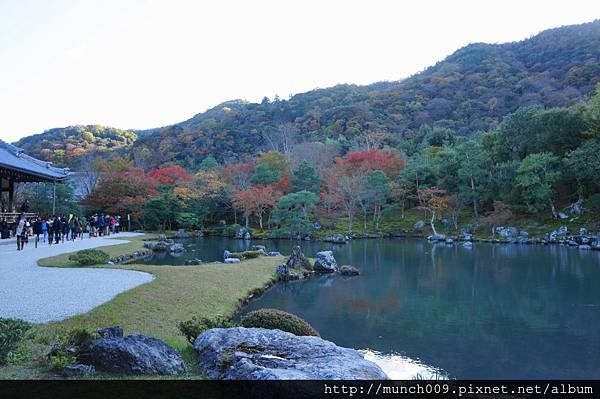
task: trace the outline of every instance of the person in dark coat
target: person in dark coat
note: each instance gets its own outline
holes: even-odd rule
[[[35,248],[37,248],[40,237],[43,233],[42,228],[42,223],[40,218],[35,218],[32,225],[33,235],[34,233],[35,238],[34,243],[35,241]]]
[[[30,208],[29,205],[28,200],[26,199],[21,206],[20,210],[22,214],[23,213],[28,213]]]
[[[56,217],[55,217],[52,225],[52,229],[54,237],[55,244],[59,243],[61,239],[62,231],[63,227],[60,218]]]

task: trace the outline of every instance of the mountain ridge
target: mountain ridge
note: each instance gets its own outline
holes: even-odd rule
[[[101,148],[101,152],[109,153],[115,148],[122,154],[130,155],[138,166],[150,167],[173,162],[194,170],[202,158],[212,154],[220,161],[235,162],[242,161],[269,147],[265,136],[275,135],[284,127],[291,129],[304,141],[344,140],[350,142],[370,133],[382,133],[386,136],[381,145],[396,147],[401,140],[410,140],[423,125],[451,129],[461,136],[494,129],[502,117],[521,107],[540,106],[547,108],[569,106],[588,97],[600,79],[600,19],[587,23],[548,29],[521,41],[497,44],[472,43],[457,50],[444,59],[418,73],[402,80],[375,82],[368,85],[340,84],[296,94],[285,100],[273,99],[255,103],[239,99],[226,101],[175,124],[144,130],[126,130],[111,128],[116,136],[109,139],[110,148]],[[67,127],[65,137],[60,128],[24,138],[15,143],[33,155],[57,162],[51,151],[65,151],[65,157],[72,162],[82,151],[70,156],[68,143],[62,146],[59,140],[70,139],[74,148],[82,141],[80,127]],[[93,149],[88,140],[84,148]]]

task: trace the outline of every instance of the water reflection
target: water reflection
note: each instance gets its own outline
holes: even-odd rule
[[[319,250],[331,249],[340,264],[351,264],[361,269],[363,275],[355,277],[324,276],[301,282],[277,285],[247,307],[244,312],[263,307],[275,307],[298,315],[311,323],[324,338],[343,346],[361,349],[367,348],[387,372],[426,378],[432,373],[447,373],[450,378],[596,378],[600,373],[600,252],[582,251],[566,247],[548,246],[475,244],[471,250],[462,246],[433,245],[421,240],[361,240],[345,245],[306,241],[301,243],[304,252],[311,257]],[[188,259],[199,258],[207,262],[220,260],[224,249],[238,251],[248,249],[254,244],[266,245],[268,249],[288,254],[297,242],[288,240],[251,242],[209,237],[204,239],[185,241],[187,251],[179,257],[152,258],[149,263],[182,264]]]

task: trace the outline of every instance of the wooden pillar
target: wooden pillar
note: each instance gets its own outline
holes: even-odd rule
[[[56,213],[56,181],[53,181],[53,198],[52,213],[53,217]]]
[[[15,184],[14,179],[10,178],[9,179],[8,202],[8,211],[11,212],[15,212],[14,195]]]

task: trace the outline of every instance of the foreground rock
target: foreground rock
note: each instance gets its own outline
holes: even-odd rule
[[[176,375],[185,372],[183,360],[175,349],[158,339],[138,334],[133,334],[123,337],[100,338],[93,346],[89,355],[89,362],[98,369],[108,372],[121,373],[132,375]]]
[[[316,273],[334,273],[338,271],[338,266],[332,251],[321,251],[316,254],[317,258],[313,268]]]
[[[388,379],[387,375],[375,364],[364,359],[363,355],[356,350],[339,347],[333,343],[314,336],[298,336],[279,330],[237,327],[227,329],[219,328],[208,330],[197,338],[194,344],[194,348],[198,354],[198,366],[211,378],[217,379],[268,380],[305,380],[314,379],[318,380],[341,379],[347,380],[368,379]]]

